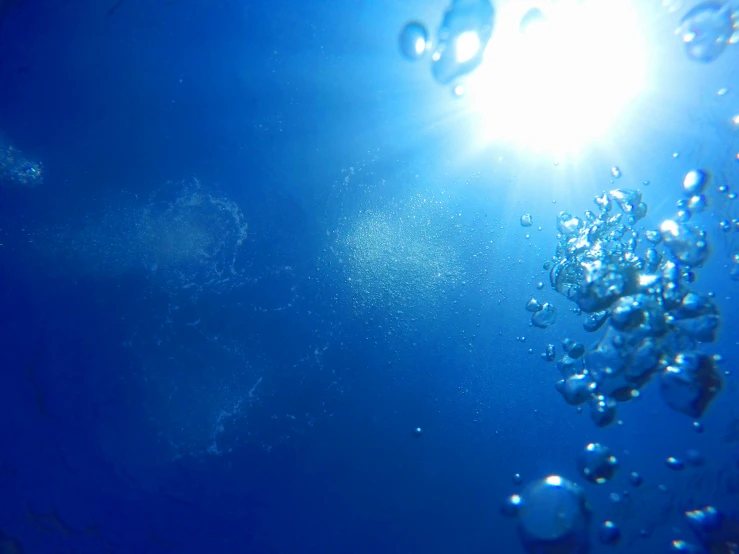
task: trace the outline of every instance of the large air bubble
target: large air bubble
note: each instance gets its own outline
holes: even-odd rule
[[[734,40],[735,27],[737,22],[737,9],[734,2],[720,2],[708,1],[700,4],[691,9],[683,18],[677,32],[684,43],[687,56],[692,60],[705,63],[712,62],[722,54],[728,44]]]
[[[589,551],[589,530],[591,518],[591,511],[583,490],[575,483],[556,475],[529,483],[519,497],[514,514],[519,518],[519,536],[525,551],[534,554],[584,554]]]

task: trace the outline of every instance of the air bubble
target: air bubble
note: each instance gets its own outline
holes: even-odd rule
[[[555,307],[549,303],[544,303],[540,310],[533,314],[532,319],[533,325],[540,328],[545,328],[555,323],[557,318],[557,312]]]
[[[425,27],[421,23],[415,22],[408,22],[399,35],[399,45],[401,53],[408,59],[414,61],[419,60],[426,52],[428,45],[428,33]]]
[[[592,483],[597,484],[602,484],[610,480],[618,467],[617,459],[611,453],[609,448],[599,443],[590,443],[580,455],[577,461],[578,470],[583,477]]]
[[[530,483],[518,498],[518,503],[508,501],[515,507],[519,522],[519,536],[526,551],[541,553],[565,552],[572,553],[589,551],[589,531],[591,512],[583,490],[576,484],[556,475],[552,475],[544,479]]]
[[[446,12],[439,31],[439,43],[432,57],[432,74],[439,83],[446,84],[475,70],[482,62],[485,49],[492,34],[495,13],[492,4],[487,0],[466,0],[462,2],[454,2],[450,9]]]
[[[690,170],[685,176],[683,180],[683,190],[689,195],[696,195],[703,192],[709,180],[709,174],[702,170]]]
[[[732,2],[727,2],[723,4],[712,1],[707,1],[696,6],[684,16],[676,32],[684,42],[686,54],[691,60],[704,63],[710,63],[720,56],[734,35],[734,19],[732,15]]]

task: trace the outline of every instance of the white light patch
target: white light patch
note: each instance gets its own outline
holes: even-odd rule
[[[556,475],[551,475],[553,476],[548,476],[545,480],[546,483],[552,486],[556,486],[558,487],[563,485],[563,481],[561,477]]]
[[[494,35],[487,50],[485,63],[469,78],[467,90],[470,107],[483,118],[483,140],[513,142],[532,149],[559,155],[575,152],[592,140],[602,137],[629,102],[645,89],[646,71],[644,36],[630,0],[570,0],[548,5],[543,18],[521,32],[519,22],[531,5],[524,6],[518,2],[508,2],[500,7]]]
[[[478,52],[481,45],[479,37],[475,32],[470,31],[460,34],[456,41],[455,47],[456,59],[457,63],[464,63],[472,59]]]

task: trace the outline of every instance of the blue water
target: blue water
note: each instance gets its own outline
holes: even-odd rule
[[[619,406],[619,423],[600,430],[553,390],[559,373],[538,354],[566,337],[591,343],[567,300],[552,291],[542,265],[556,249],[555,216],[562,209],[581,214],[611,182],[610,168],[617,163],[625,175],[616,186],[642,189],[652,225],[673,213],[684,172],[716,158],[714,128],[704,123],[702,99],[728,86],[728,103],[739,114],[736,50],[705,67],[684,61],[679,43],[659,67],[664,82],[605,149],[589,149],[577,162],[554,164],[553,159],[498,144],[470,145],[464,114],[449,91],[433,82],[427,69],[409,63],[397,52],[397,33],[407,21],[420,16],[437,25],[446,6],[443,2],[303,2],[50,0],[0,3],[0,135],[44,167],[43,185],[0,189],[0,551],[35,553],[447,553],[522,552],[514,522],[500,514],[501,502],[519,489],[511,479],[518,472],[527,482],[555,473],[582,484],[594,512],[592,552],[664,552],[673,538],[693,539],[681,513],[713,502],[727,510],[739,506],[739,418],[733,377],[702,419],[705,433],[694,433],[690,419],[667,408],[653,383],[638,400]],[[729,279],[729,255],[736,238],[715,232],[717,201],[705,218],[714,253],[694,286],[715,293],[723,320],[719,341],[706,350],[724,356],[722,369],[735,370],[739,357],[735,332],[737,284]],[[586,483],[576,471],[575,457],[592,440],[606,443],[622,464],[613,481],[599,487]],[[207,201],[199,214],[182,187],[197,177],[207,198],[230,201],[248,226],[245,242],[236,247],[232,215]],[[533,296],[558,306],[559,321],[548,329],[532,328],[524,305]],[[707,465],[674,473],[663,465],[666,456],[684,457],[687,449],[699,449]],[[657,51],[670,52],[674,16],[656,7],[647,13],[667,36]],[[595,527],[612,518],[623,531],[619,546],[599,545]],[[646,482],[636,490],[627,478],[636,469]],[[727,150],[737,152],[735,130],[726,135]],[[398,243],[408,258],[383,256]],[[737,168],[727,164],[727,181],[736,186]],[[533,214],[534,227],[519,226],[523,213]],[[372,231],[353,235],[362,221]],[[218,255],[207,249],[223,239]],[[631,493],[619,503],[608,495]],[[438,263],[437,278],[425,270]]]

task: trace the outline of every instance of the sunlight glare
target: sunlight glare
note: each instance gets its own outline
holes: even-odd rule
[[[474,32],[471,31],[460,34],[456,41],[455,47],[456,61],[459,63],[465,63],[472,59],[477,53],[480,48],[480,41],[479,36]]]
[[[470,77],[467,88],[470,107],[484,120],[481,140],[514,142],[528,148],[560,155],[576,152],[589,142],[601,138],[629,102],[645,89],[646,67],[643,33],[629,0],[585,0],[581,2],[567,1],[549,4],[543,12],[544,18],[520,32],[518,23],[531,5],[525,6],[516,1],[501,5],[496,31],[489,45],[483,65]]]

